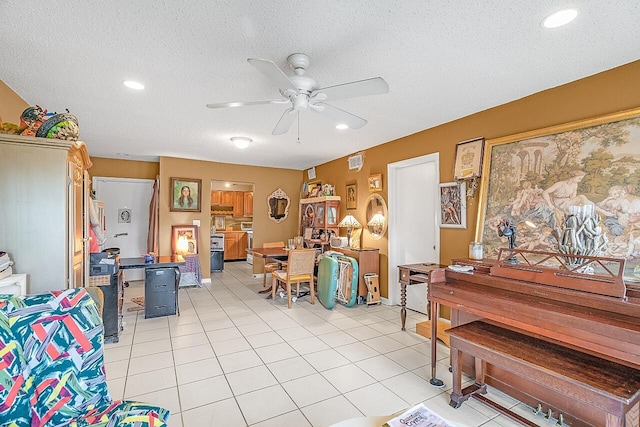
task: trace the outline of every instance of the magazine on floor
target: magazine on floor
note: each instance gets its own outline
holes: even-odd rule
[[[450,424],[427,408],[423,403],[415,406],[398,416],[386,422],[382,427],[455,427]]]

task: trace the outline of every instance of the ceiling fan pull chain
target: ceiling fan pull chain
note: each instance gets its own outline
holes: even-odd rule
[[[299,116],[299,112],[297,112],[297,143],[300,144],[300,127]]]

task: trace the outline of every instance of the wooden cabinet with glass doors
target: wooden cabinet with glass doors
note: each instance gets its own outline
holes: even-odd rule
[[[324,250],[328,247],[330,238],[339,235],[339,227],[338,229],[339,218],[340,196],[325,196],[300,200],[300,234],[304,239],[306,247],[320,247]]]

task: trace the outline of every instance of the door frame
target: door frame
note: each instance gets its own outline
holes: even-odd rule
[[[389,188],[388,193],[388,285],[388,292],[387,303],[393,305],[398,305],[400,302],[400,294],[398,266],[398,256],[400,245],[403,243],[398,241],[397,233],[397,229],[399,225],[397,222],[398,214],[408,200],[399,200],[398,191],[398,178],[397,176],[398,170],[403,168],[428,163],[435,163],[435,175],[437,178],[434,183],[434,194],[437,198],[432,202],[438,204],[437,196],[439,189],[440,174],[439,171],[439,152],[429,154],[392,163],[387,165],[388,184]],[[440,258],[440,234],[438,224],[437,208],[433,220],[435,235],[435,250],[438,261]]]

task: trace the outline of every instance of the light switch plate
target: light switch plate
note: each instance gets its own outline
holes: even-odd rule
[[[199,227],[200,225],[200,220],[193,220],[192,224]]]

